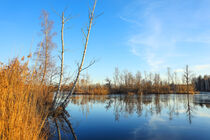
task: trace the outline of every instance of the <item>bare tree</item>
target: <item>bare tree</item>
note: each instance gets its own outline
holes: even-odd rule
[[[87,28],[87,34],[86,34],[83,32],[84,33],[85,41],[83,53],[81,62],[78,68],[78,72],[77,73],[76,78],[73,83],[72,89],[71,90],[68,94],[65,99],[61,104],[60,106],[61,106],[65,108],[69,102],[69,98],[73,93],[75,88],[80,75],[81,71],[85,69],[82,69],[85,57],[88,44],[90,33],[94,18],[95,18],[95,14],[94,13],[97,1],[98,0],[95,0],[94,4],[93,9],[89,11],[89,24]],[[91,66],[90,64],[89,66]]]
[[[89,15],[89,23],[87,29],[87,34],[84,33],[85,41],[83,53],[81,61],[79,67],[78,65],[78,69],[75,80],[74,79],[72,87],[71,89],[67,95],[68,96],[63,96],[62,98],[58,98],[57,96],[60,90],[62,84],[63,74],[64,53],[64,43],[63,34],[64,26],[65,22],[69,20],[69,19],[64,17],[64,11],[62,14],[61,18],[62,22],[61,31],[62,52],[61,53],[61,67],[59,84],[59,88],[55,96],[56,96],[53,101],[53,103],[50,108],[50,112],[48,116],[54,118],[54,121],[56,125],[59,136],[58,138],[60,139],[61,137],[59,133],[60,133],[59,127],[57,121],[58,120],[61,122],[66,122],[71,131],[75,140],[77,140],[77,138],[72,126],[69,120],[68,121],[68,117],[70,117],[69,113],[66,110],[66,108],[70,100],[69,99],[69,98],[73,93],[75,89],[77,83],[79,79],[80,75],[81,72],[89,67],[95,63],[95,61],[91,61],[91,63],[87,66],[83,68],[83,65],[85,58],[89,38],[92,25],[95,18],[95,14],[94,13],[97,1],[98,0],[95,0],[92,10],[90,8]]]
[[[63,71],[64,57],[64,32],[63,34],[64,29],[64,25],[65,21],[64,16],[64,12],[62,12],[62,20],[61,35],[62,48],[61,55],[61,65],[60,78],[59,82],[58,91],[59,93],[62,83],[63,75]]]
[[[40,18],[42,19],[41,26],[42,27],[41,31],[44,35],[44,39],[43,40],[40,44],[40,49],[37,55],[39,59],[41,71],[42,71],[42,76],[41,83],[42,85],[45,81],[46,83],[46,76],[48,72],[48,69],[53,65],[52,61],[52,57],[51,54],[54,47],[55,49],[55,43],[52,41],[53,37],[57,34],[54,32],[52,32],[53,23],[54,22],[49,20],[49,15],[46,11],[42,11],[42,14]]]
[[[64,15],[66,8],[62,13],[62,15],[60,15],[56,13],[60,18],[61,22],[61,58],[59,55],[59,57],[61,61],[60,72],[60,76],[59,80],[58,89],[56,93],[53,101],[53,106],[55,102],[56,102],[58,94],[60,93],[63,79],[63,74],[64,58],[64,27],[65,23],[69,21],[72,17],[71,16],[65,17]]]
[[[112,87],[111,80],[108,78],[105,79],[106,83],[107,84],[105,84],[107,88],[108,86],[109,91],[110,91]]]
[[[167,69],[168,82],[168,85],[172,84],[171,83],[171,70],[169,66]]]
[[[141,82],[142,78],[140,70],[139,72],[138,70],[135,76],[135,85],[138,90],[138,93],[141,93],[142,88],[141,90],[141,85],[142,83]]]
[[[187,64],[184,72],[184,78],[187,85],[187,93],[189,93],[189,87],[191,76],[191,71],[190,73],[189,68]]]
[[[119,86],[119,77],[120,73],[118,68],[117,67],[115,68],[114,77],[113,78],[115,87]]]
[[[178,92],[177,91],[177,87],[176,87],[178,83],[178,79],[177,72],[174,72],[174,93]]]

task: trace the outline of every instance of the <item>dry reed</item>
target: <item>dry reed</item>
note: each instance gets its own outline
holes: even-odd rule
[[[28,67],[28,62],[24,62],[24,57],[20,61],[16,58],[7,65],[3,64],[0,65],[0,139],[7,140],[30,140],[47,139],[47,131],[42,131],[46,128],[45,124],[47,117],[47,107],[45,102],[44,104],[44,92],[45,90],[43,85],[40,85],[35,82],[37,78],[33,76],[32,72]]]

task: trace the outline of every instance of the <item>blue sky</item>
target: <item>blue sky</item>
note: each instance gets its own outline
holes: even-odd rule
[[[167,67],[171,67],[172,70],[181,73],[186,64],[189,64],[191,70],[196,74],[210,74],[210,7],[210,0],[120,0],[98,0],[96,10],[96,14],[105,13],[98,18],[91,32],[90,40],[87,52],[86,64],[93,59],[97,60],[96,64],[87,71],[95,81],[102,80],[112,75],[115,67],[119,67],[120,71],[126,69],[129,71],[134,72],[138,70],[142,72],[147,71],[156,72],[165,75]],[[59,17],[54,13],[52,9],[56,10],[59,14],[65,7],[69,7],[66,13],[75,16],[66,26],[65,35],[65,63],[66,71],[74,72],[77,63],[80,59],[82,50],[82,35],[81,28],[84,28],[88,20],[88,6],[91,2],[87,0],[17,0],[0,0],[0,56],[0,61],[6,62],[10,59],[16,56],[22,56],[27,54],[31,51],[35,50],[41,38],[39,34],[40,32],[40,22],[39,18],[42,10],[48,11],[50,15],[50,19],[54,20],[54,31],[58,33],[54,40],[57,45],[57,49],[53,53],[57,62],[60,48],[60,24]]]

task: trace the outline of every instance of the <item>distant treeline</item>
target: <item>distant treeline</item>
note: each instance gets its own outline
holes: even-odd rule
[[[198,93],[195,91],[199,91],[195,85],[194,82],[196,78],[192,78],[191,74],[188,69],[188,66],[186,66],[186,69],[183,74],[182,81],[180,80],[175,72],[173,73],[170,72],[170,69],[168,69],[168,73],[167,78],[161,78],[160,74],[156,73],[146,73],[146,71],[142,77],[142,75],[139,71],[134,74],[128,71],[126,71],[120,72],[118,68],[116,68],[112,78],[106,78],[104,84],[91,84],[89,75],[83,76],[80,80],[76,87],[75,93],[80,94],[159,94],[178,93],[176,94],[185,93]]]
[[[199,91],[210,91],[210,76],[206,75],[205,76],[201,77],[203,76],[199,76],[195,78],[193,78],[193,82],[196,90]]]
[[[201,91],[210,91],[210,76],[207,75],[203,76],[199,76],[197,77],[193,75],[191,71],[188,70],[188,66],[186,66],[186,68],[183,73],[182,77],[178,77],[176,72],[171,72],[170,68],[168,68],[167,73],[167,75],[163,78],[160,74],[156,73],[151,73],[144,72],[142,75],[142,73],[138,71],[135,73],[130,72],[126,70],[122,71],[121,71],[117,68],[116,67],[112,78],[106,78],[104,83],[103,84],[99,83],[92,83],[90,79],[90,77],[87,73],[81,76],[80,80],[79,81],[76,86],[75,93],[76,94],[100,94],[98,95],[105,94],[173,94],[171,93],[177,94],[194,93],[198,93]],[[68,91],[73,85],[73,83],[69,83],[71,84],[66,84],[62,86],[63,91]],[[56,86],[55,89],[56,91]]]

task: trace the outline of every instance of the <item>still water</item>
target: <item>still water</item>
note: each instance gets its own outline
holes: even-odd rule
[[[194,95],[182,95],[174,94],[166,95],[168,94],[158,95],[116,95],[104,96],[100,95],[96,96],[88,95],[79,95],[73,96],[67,110],[71,115],[70,120],[77,136],[78,140],[145,140],[188,140],[186,139],[195,140],[210,140],[210,96],[209,92],[204,94]],[[71,135],[62,130],[62,139],[73,139]]]

